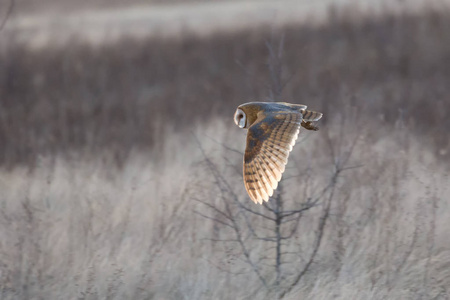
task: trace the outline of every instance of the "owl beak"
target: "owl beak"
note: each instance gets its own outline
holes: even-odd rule
[[[245,128],[245,120],[246,122],[245,117],[242,117],[239,121],[238,127],[239,126],[241,128]]]

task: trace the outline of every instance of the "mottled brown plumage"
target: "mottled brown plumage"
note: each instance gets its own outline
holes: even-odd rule
[[[319,130],[311,123],[318,120],[322,117],[321,113],[306,110],[306,105],[291,104],[282,102],[251,102],[239,106],[236,111],[235,116],[235,122],[240,128],[248,128],[246,150],[245,148],[243,174],[245,187],[251,199],[256,203],[261,203],[268,200],[273,194],[281,178],[288,160],[289,154],[295,144],[301,126],[309,130]]]

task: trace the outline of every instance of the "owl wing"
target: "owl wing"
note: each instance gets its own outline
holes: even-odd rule
[[[271,197],[279,182],[287,164],[289,154],[297,139],[302,120],[302,114],[299,112],[277,112],[266,114],[262,113],[258,118],[253,125],[249,127],[247,135],[247,143],[244,156],[244,165],[243,176],[246,189],[251,199],[255,202],[262,203],[262,200],[267,201]]]

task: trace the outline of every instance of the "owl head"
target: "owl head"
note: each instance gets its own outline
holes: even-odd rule
[[[242,105],[241,105],[237,108],[235,113],[234,116],[234,120],[236,124],[237,125],[241,128],[245,128],[246,129],[250,127],[255,121],[257,119],[257,115],[258,113],[261,109],[257,104],[253,103],[247,103]]]

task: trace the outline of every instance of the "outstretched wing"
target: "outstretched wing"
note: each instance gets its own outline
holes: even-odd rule
[[[248,130],[247,137],[247,143],[244,156],[244,169],[243,176],[246,189],[251,199],[255,202],[262,203],[262,200],[267,201],[271,197],[279,182],[287,164],[289,154],[297,139],[302,120],[302,114],[299,112],[273,112],[275,113],[262,114]]]

